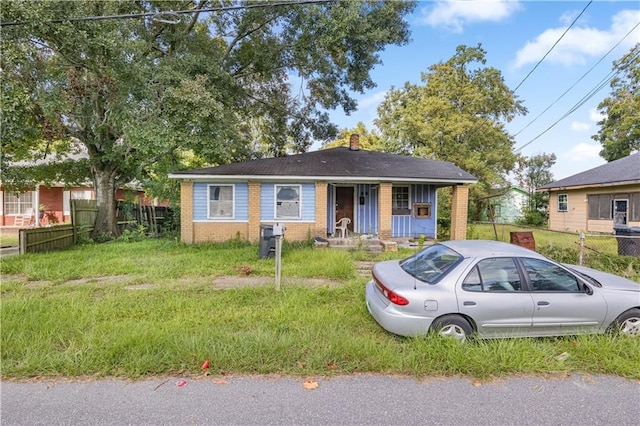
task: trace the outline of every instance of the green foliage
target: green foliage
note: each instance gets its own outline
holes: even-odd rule
[[[522,219],[518,221],[519,224],[537,227],[541,227],[546,225],[548,218],[546,213],[538,210],[524,209],[524,214]]]
[[[611,95],[603,100],[598,106],[598,110],[605,117],[597,124],[601,126],[597,134],[591,137],[602,144],[603,148],[599,154],[609,162],[629,155],[634,151],[640,150],[640,129],[639,123],[640,99],[640,92],[638,88],[640,84],[640,43],[637,43],[630,51],[619,60],[614,62],[613,67],[615,74],[610,83],[612,91]]]
[[[134,230],[129,229],[125,229],[117,239],[117,241],[126,242],[134,242],[141,241],[147,238],[146,232],[147,230],[145,226],[140,225]]]
[[[505,84],[499,70],[485,66],[485,52],[479,44],[475,47],[460,46],[449,60],[430,66],[422,76],[422,85],[407,83],[402,87],[390,90],[379,107],[376,123],[382,134],[382,144],[386,146],[388,151],[451,162],[478,178],[479,183],[471,187],[470,198],[473,203],[484,196],[495,186],[504,186],[506,175],[512,170],[517,157],[513,151],[514,138],[504,130],[504,123],[511,121],[516,115],[527,113],[526,109]],[[480,212],[480,208],[472,204],[470,211],[476,217]]]
[[[414,2],[380,2],[356,1],[250,8],[238,8],[221,13],[203,13],[200,9],[220,6],[218,1],[186,2],[174,0],[158,2],[46,0],[35,2],[3,2],[3,21],[21,23],[4,27],[0,47],[2,55],[2,181],[19,181],[20,171],[8,167],[43,145],[50,147],[55,140],[80,145],[88,158],[83,170],[91,173],[99,211],[93,236],[111,238],[117,234],[114,193],[118,186],[136,180],[150,185],[154,195],[176,197],[177,185],[166,180],[167,173],[198,165],[216,165],[263,156],[276,156],[305,151],[313,141],[333,138],[336,130],[322,109],[342,108],[348,114],[357,106],[351,94],[375,87],[369,71],[380,62],[379,52],[389,45],[402,45],[409,41],[408,23],[403,18],[415,8]],[[184,10],[191,7],[194,13],[181,15],[179,22],[168,23],[155,19],[72,20],[76,18]],[[290,85],[290,74],[302,80],[302,87]],[[240,1],[239,7],[252,2]]]
[[[547,222],[547,213],[549,201],[549,192],[538,192],[537,189],[554,181],[551,170],[557,159],[554,153],[550,154],[543,153],[531,156],[530,158],[522,157],[518,158],[518,166],[516,170],[516,179],[519,185],[529,193],[528,203],[523,208],[523,224],[534,226],[541,226]]]
[[[363,122],[358,122],[355,128],[349,129],[341,129],[338,135],[334,141],[325,144],[322,148],[346,147],[350,147],[350,138],[352,134],[359,134],[359,143],[360,149],[374,151],[385,151],[385,147],[382,146],[380,136],[374,131],[369,131]]]

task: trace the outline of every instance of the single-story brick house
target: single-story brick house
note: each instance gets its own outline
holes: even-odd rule
[[[468,196],[468,185],[478,181],[475,177],[451,163],[359,149],[359,137],[352,134],[349,147],[340,147],[275,158],[268,158],[207,168],[172,173],[168,177],[181,180],[181,235],[184,243],[219,242],[238,237],[254,242],[260,239],[260,226],[281,223],[286,226],[286,240],[299,241],[312,237],[325,237],[334,235],[336,222],[345,217],[351,219],[349,229],[357,234],[374,235],[382,238],[423,236],[435,238],[437,230],[437,187],[453,186],[451,239],[466,239]]]
[[[77,186],[68,187],[61,183],[49,184],[37,184],[18,193],[7,191],[0,180],[0,226],[15,226],[16,221],[21,222],[20,218],[30,209],[34,214],[34,218],[28,225],[35,226],[69,222],[71,218],[71,199],[95,200],[95,193],[91,181],[89,180]],[[73,147],[72,152],[59,157],[54,156],[28,161],[22,161],[12,164],[16,166],[29,167],[50,164],[56,161],[65,161],[78,162],[89,158],[84,145],[77,143]],[[134,183],[117,189],[115,195],[117,200],[136,200],[142,205],[158,205],[167,206],[166,202],[159,202],[146,196],[145,192]]]
[[[549,205],[549,229],[558,231],[581,232],[600,232],[609,233],[613,232],[614,224],[633,226],[640,226],[640,152],[628,156],[540,187],[536,191],[546,191],[550,192]]]
[[[80,187],[72,187],[68,188],[61,185],[47,186],[41,184],[17,194],[6,191],[0,184],[0,226],[14,226],[17,218],[25,214],[28,208],[34,212],[34,217],[29,226],[47,225],[71,221],[70,200],[75,199],[91,200],[96,198],[92,186]],[[143,205],[159,205],[156,201],[147,197],[143,190],[122,188],[116,190],[116,200],[122,200],[137,199]],[[39,215],[41,206],[45,210]]]

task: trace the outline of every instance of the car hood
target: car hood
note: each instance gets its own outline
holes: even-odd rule
[[[630,291],[640,292],[640,284],[625,278],[612,274],[581,266],[564,264],[564,266],[591,277],[600,283],[603,288],[615,290]]]

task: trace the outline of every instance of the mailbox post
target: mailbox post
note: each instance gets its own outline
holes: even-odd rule
[[[284,224],[277,223],[273,225],[273,235],[275,238],[275,264],[276,272],[275,270],[276,278],[276,290],[279,291],[281,284],[281,261],[282,245],[284,234],[286,227]]]

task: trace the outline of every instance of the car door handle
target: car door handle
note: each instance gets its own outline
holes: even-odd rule
[[[464,301],[463,304],[465,306],[475,306],[476,304],[476,302],[470,301]]]
[[[537,304],[539,306],[546,306],[550,305],[550,303],[546,301],[538,301]]]

